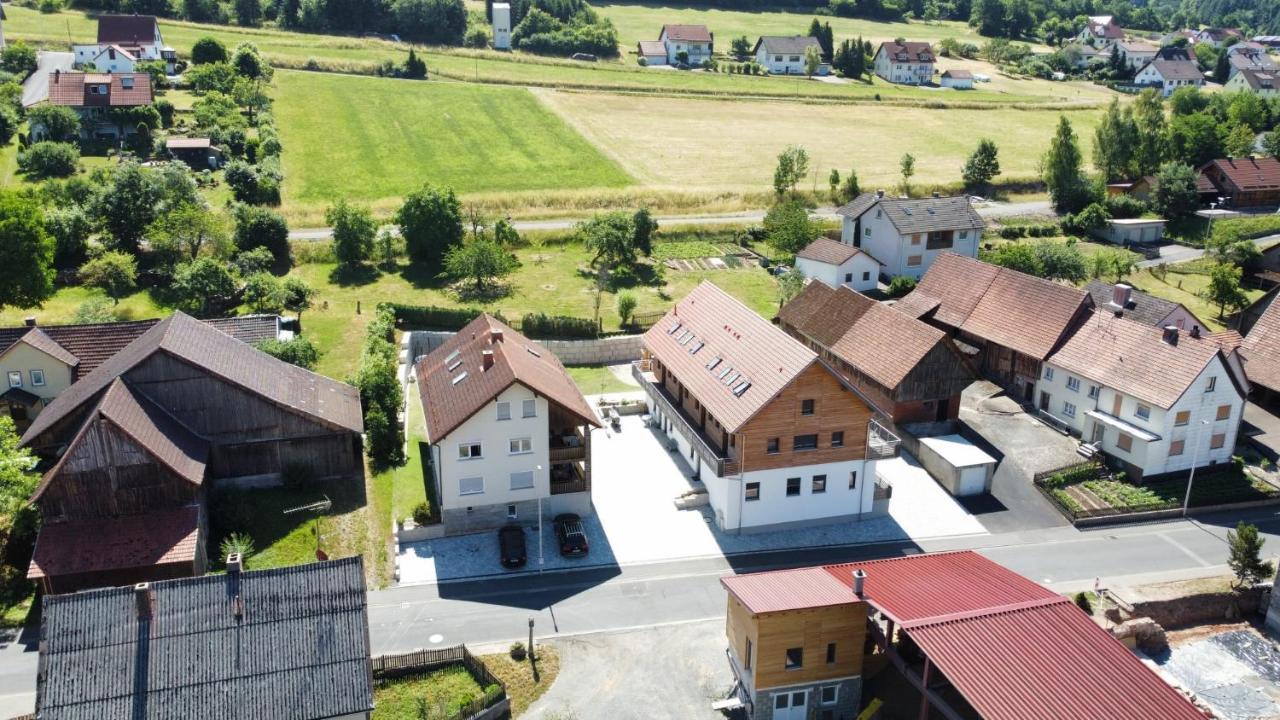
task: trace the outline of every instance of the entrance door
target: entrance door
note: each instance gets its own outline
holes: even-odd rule
[[[1092,430],[1091,441],[1093,443],[1098,443],[1102,441],[1104,436],[1105,428],[1101,423],[1095,423]]]
[[[1047,393],[1042,391],[1040,394],[1039,409],[1043,411],[1049,411],[1050,405],[1051,396]]]
[[[1024,401],[1031,402],[1034,397],[1034,392],[1035,384],[1029,380],[1024,383]]]
[[[807,720],[807,691],[780,693],[774,696],[774,709],[772,716],[774,720]]]
[[[937,408],[935,420],[940,422],[949,419],[949,398],[945,398],[937,401]]]

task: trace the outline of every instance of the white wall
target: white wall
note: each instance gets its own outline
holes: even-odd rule
[[[874,70],[877,75],[890,82],[902,84],[924,84],[932,82],[934,74],[934,63],[897,63],[891,62],[887,54],[878,51],[874,63]]]
[[[865,253],[858,253],[840,266],[805,258],[796,258],[796,267],[805,277],[820,281],[832,287],[838,287],[842,285],[861,292],[873,290],[877,287],[880,265]]]
[[[952,248],[927,250],[927,234],[921,232],[918,244],[913,244],[911,235],[902,236],[879,207],[873,207],[861,216],[861,235],[856,240],[853,236],[855,220],[847,217],[843,220],[842,241],[860,247],[883,264],[882,272],[891,277],[904,275],[918,279],[922,277],[939,254],[947,251],[976,259],[980,230],[959,230],[954,233]],[[921,263],[917,266],[908,266],[909,257],[921,256]]]
[[[510,32],[511,32],[510,19],[510,9],[509,5],[504,5],[499,8],[499,4],[495,4],[492,11],[493,41],[493,47],[496,49],[510,49],[511,45]]]
[[[820,464],[744,473],[740,490],[734,482],[730,489],[738,492],[726,498],[732,503],[742,496],[741,511],[741,524],[743,528],[789,523],[798,523],[870,512],[873,508],[874,486],[874,462],[858,461]],[[787,478],[800,478],[801,495],[787,497],[786,492]],[[760,482],[759,500],[745,501],[746,484]],[[826,474],[826,492],[813,493],[813,476]],[[857,488],[849,489],[850,472],[857,472]],[[736,507],[724,514],[731,522],[737,517]],[[728,529],[737,525],[729,524]]]
[[[678,63],[678,54],[683,51],[688,53],[689,58],[688,62],[692,66],[697,66],[702,64],[711,57],[711,44],[703,42],[668,41],[664,32],[659,40],[664,43],[666,50],[666,63],[673,65]]]
[[[805,74],[805,63],[803,53],[796,55],[769,55],[763,45],[757,51],[756,62],[767,68],[770,74]],[[774,58],[781,58],[780,62]]]

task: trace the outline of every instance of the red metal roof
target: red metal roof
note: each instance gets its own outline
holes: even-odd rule
[[[721,578],[721,584],[754,614],[821,607],[859,602],[849,585],[842,583],[822,567],[805,568],[755,573]]]

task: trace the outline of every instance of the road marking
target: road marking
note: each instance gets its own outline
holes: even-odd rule
[[[1165,533],[1156,533],[1156,537],[1161,539],[1172,545],[1189,558],[1196,562],[1203,567],[1209,567],[1215,564],[1208,561],[1198,555],[1180,543],[1174,540]]]

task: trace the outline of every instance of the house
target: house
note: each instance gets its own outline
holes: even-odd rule
[[[13,418],[19,432],[24,431],[32,419],[73,383],[87,375],[99,365],[160,321],[152,320],[75,325],[37,325],[36,317],[30,317],[22,327],[0,328],[0,376],[5,379],[4,392],[0,396],[0,410]],[[270,339],[279,339],[291,334],[281,329],[280,317],[273,315],[248,315],[221,319],[211,319],[204,322],[243,342],[252,344]]]
[[[1215,81],[1227,83],[1242,71],[1253,71],[1271,74],[1277,73],[1280,69],[1274,59],[1263,50],[1244,51],[1229,54],[1228,59],[1229,74],[1226,80],[1215,77]]]
[[[681,25],[669,24],[662,27],[658,41],[663,45],[666,64],[675,65],[681,62],[681,53],[688,54],[684,63],[692,67],[699,67],[712,57],[713,47],[713,37],[705,25]]]
[[[1271,98],[1280,97],[1280,71],[1266,71],[1250,69],[1240,69],[1234,73],[1226,84],[1226,89],[1230,91],[1246,91],[1254,93],[1264,98]]]
[[[1152,87],[1160,90],[1163,96],[1167,97],[1180,87],[1200,87],[1204,85],[1204,77],[1196,63],[1188,60],[1166,60],[1157,58],[1143,66],[1135,74],[1134,81],[1136,85]]]
[[[1109,219],[1100,227],[1091,231],[1091,235],[1107,242],[1123,246],[1157,243],[1162,239],[1165,226],[1167,221],[1161,218],[1125,218],[1121,219]]]
[[[1085,26],[1076,38],[1077,42],[1093,45],[1097,47],[1106,47],[1116,41],[1123,40],[1125,36],[1124,30],[1115,22],[1114,17],[1109,16],[1091,16],[1087,18]]]
[[[46,594],[202,574],[206,567],[207,488],[213,483],[274,484],[287,469],[315,478],[360,476],[363,472],[360,393],[354,388],[271,357],[209,325],[178,312],[157,323],[62,392],[32,422],[20,442],[41,457],[45,470],[31,500],[39,506],[42,522],[28,574]]]
[[[1033,401],[1043,362],[1064,342],[1074,328],[1088,316],[1094,305],[1090,296],[1082,290],[951,253],[942,253],[912,292],[895,304],[894,308],[946,331],[981,373],[1011,391],[1017,399],[1029,403]]]
[[[492,27],[493,37],[492,44],[494,49],[501,50],[511,50],[511,8],[509,3],[493,3],[492,8]]]
[[[1157,57],[1160,47],[1138,40],[1118,40],[1114,44],[1121,59],[1127,68],[1135,71]]]
[[[844,286],[865,292],[878,288],[881,265],[877,260],[857,247],[820,236],[796,255],[795,268],[807,278],[823,282],[832,287]]]
[[[1183,60],[1193,62],[1197,62],[1197,57],[1194,48],[1189,45],[1182,46],[1176,45],[1167,45],[1159,48],[1154,59],[1171,60]]]
[[[175,159],[183,162],[196,170],[216,169],[222,165],[223,152],[220,147],[215,146],[209,138],[196,138],[168,137],[165,146],[170,155]]]
[[[275,569],[245,570],[241,558],[232,555],[225,574],[169,580],[43,598],[35,717],[45,720],[98,720],[106,718],[180,717],[195,720],[251,720],[288,717],[293,720],[368,720],[373,710],[373,686],[363,562],[360,556]]]
[[[1150,175],[1139,178],[1127,186],[1126,193],[1140,200],[1149,201],[1158,186],[1158,181],[1155,175]],[[1219,192],[1216,186],[1202,173],[1197,176],[1197,190],[1202,202],[1208,203],[1215,202]]]
[[[1260,315],[1250,322],[1239,351],[1243,359],[1246,374],[1251,385],[1261,389],[1264,396],[1272,399],[1280,397],[1280,302],[1273,301],[1280,293],[1273,291],[1268,294],[1270,301]]]
[[[114,47],[127,53],[132,60],[138,62],[164,61],[167,74],[175,73],[176,52],[163,41],[156,17],[147,15],[100,15],[98,19],[97,43],[72,45],[76,68],[92,64],[97,71],[105,71],[96,62],[107,48]]]
[[[1229,461],[1232,455],[1248,389],[1235,348],[1239,337],[1225,339],[1202,332],[1198,325],[1185,332],[1174,326],[1160,328],[1099,312],[1092,315],[1044,364],[1036,407],[1123,468],[1131,478],[1141,479]]]
[[[967,362],[940,330],[845,287],[832,288],[822,283],[811,283],[778,311],[777,325],[818,354],[825,364],[895,424],[941,421],[958,418],[961,393],[975,378]]]
[[[693,478],[705,491],[717,525],[722,530],[753,531],[824,522],[840,522],[886,512],[890,493],[889,484],[876,478],[876,460],[894,456],[898,440],[876,420],[873,406],[812,350],[711,283],[703,281],[643,336],[642,358],[633,368],[649,403],[652,424],[690,466]]]
[[[445,533],[454,534],[498,527],[509,522],[538,521],[540,511],[553,515],[570,512],[585,515],[591,514],[591,431],[601,424],[556,355],[487,314],[478,317],[414,365],[414,373],[426,423],[434,485],[440,500]]]
[[[950,69],[943,72],[941,76],[941,86],[956,89],[972,89],[974,85],[974,79],[971,71],[960,69]]]
[[[1280,49],[1280,35],[1266,35],[1264,36],[1256,36],[1251,40],[1255,43],[1271,49]]]
[[[1170,326],[1189,331],[1194,327],[1207,328],[1206,324],[1183,305],[1135,290],[1132,286],[1124,283],[1110,284],[1096,279],[1084,286],[1098,312],[1105,312],[1153,327],[1162,328]]]
[[[932,84],[936,59],[930,43],[907,41],[887,41],[881,43],[873,58],[873,66],[875,74],[889,82],[902,84],[917,85]]]
[[[1243,34],[1238,29],[1232,28],[1205,28],[1196,32],[1194,44],[1207,43],[1220,48],[1230,38],[1243,39]]]
[[[145,73],[104,74],[56,71],[50,74],[48,103],[73,108],[81,118],[81,138],[86,139],[116,139],[137,133],[134,124],[118,117],[115,111],[148,105],[153,102],[151,76]],[[44,128],[37,124],[30,129],[34,140],[44,139]]]
[[[761,36],[754,47],[752,53],[757,63],[766,68],[770,74],[781,75],[806,75],[805,57],[809,47],[813,47],[821,54],[823,49],[815,37],[795,36]],[[830,63],[821,62],[816,75],[826,75],[830,73]]]
[[[1225,196],[1225,205],[1238,208],[1255,207],[1267,207],[1280,205],[1280,161],[1272,157],[1230,158],[1214,160],[1201,167],[1199,173],[1215,187],[1219,195]]]
[[[88,71],[102,73],[134,73],[138,62],[136,57],[126,49],[114,44],[105,46],[89,46],[98,48],[98,53],[78,66]]]
[[[882,264],[882,273],[888,277],[905,276],[919,278],[928,270],[939,255],[947,252],[973,257],[977,256],[978,243],[985,223],[964,196],[912,199],[886,197],[882,190],[875,193],[864,193],[837,210],[842,217],[841,242],[869,253]]]
[[[1201,711],[1063,595],[1045,588],[969,550],[728,576],[720,580],[727,593],[727,656],[736,680],[732,701],[752,719],[801,720],[812,717],[853,718],[861,706],[863,667],[900,673],[920,700],[919,717],[1024,720],[1031,718],[1106,718],[1110,720],[1205,720]]]
[[[1092,45],[1085,43],[1076,43],[1064,47],[1063,50],[1065,56],[1072,59],[1072,67],[1077,70],[1082,70],[1086,69],[1096,61],[1105,61],[1108,57],[1101,51]]]

